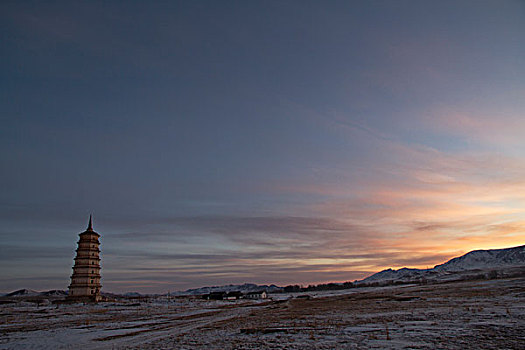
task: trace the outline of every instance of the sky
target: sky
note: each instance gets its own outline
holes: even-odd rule
[[[519,1],[2,1],[0,5],[1,60],[0,65],[0,291],[67,289],[79,233],[85,230],[90,213],[94,215],[94,229],[101,235],[103,291],[157,293],[197,287],[247,282],[278,285],[354,281],[386,268],[415,267],[428,268],[474,249],[504,248],[525,244],[525,2]]]

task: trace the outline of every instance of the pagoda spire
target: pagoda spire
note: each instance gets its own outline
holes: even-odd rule
[[[89,222],[88,226],[87,231],[93,231],[92,224],[92,215],[90,214]]]

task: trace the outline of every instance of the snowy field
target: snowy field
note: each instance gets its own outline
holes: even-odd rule
[[[334,292],[322,292],[275,295],[275,300],[246,301],[207,301],[189,298],[137,300],[101,303],[94,305],[38,305],[24,302],[0,305],[0,349],[251,349],[368,349],[372,348],[405,349],[523,349],[525,342],[525,278],[463,282],[434,285],[375,288],[360,288]]]

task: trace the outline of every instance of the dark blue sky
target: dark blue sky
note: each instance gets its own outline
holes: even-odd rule
[[[0,284],[4,290],[25,287],[38,289],[67,287],[78,232],[83,230],[89,213],[95,213],[95,228],[102,236],[103,277],[106,290],[158,291],[232,282],[295,283],[354,280],[384,267],[431,265],[470,249],[523,244],[524,233],[518,229],[524,220],[525,130],[525,4],[518,1],[236,1],[71,2],[3,1],[0,7],[1,24],[0,184],[0,248],[2,268]]]

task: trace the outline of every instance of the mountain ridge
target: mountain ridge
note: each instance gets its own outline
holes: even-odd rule
[[[409,268],[405,267],[397,270],[389,268],[376,273],[362,280],[354,282],[357,284],[376,283],[383,283],[389,281],[396,282],[403,282],[423,280],[434,280],[447,279],[454,275],[460,278],[462,274],[482,270],[495,270],[505,268],[518,267],[525,266],[525,245],[515,247],[498,249],[480,250],[471,251],[461,256],[453,258],[442,264],[435,265],[434,268],[425,269]]]
[[[453,258],[442,264],[435,265],[434,268],[422,269],[404,267],[396,270],[391,268],[375,273],[361,280],[352,282],[357,286],[361,286],[369,284],[377,284],[417,282],[428,281],[441,281],[465,278],[471,278],[468,274],[483,271],[487,273],[497,273],[497,269],[516,268],[525,268],[525,245],[508,248],[481,250],[473,250],[461,256]],[[251,283],[235,284],[217,286],[208,286],[169,293],[173,296],[182,295],[199,295],[214,292],[221,292],[240,291],[244,293],[257,291],[280,292],[285,288],[274,284],[266,285],[259,285]],[[0,296],[7,297],[52,296],[58,297],[67,295],[67,291],[59,290],[51,290],[43,292],[27,289],[21,289],[8,293],[0,294]],[[131,296],[143,296],[143,294],[131,292],[114,295]]]

